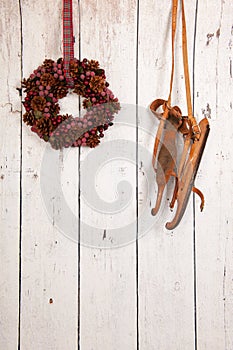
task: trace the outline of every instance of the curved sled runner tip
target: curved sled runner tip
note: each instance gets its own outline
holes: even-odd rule
[[[205,147],[209,132],[209,123],[207,118],[203,118],[199,124],[201,134],[199,140],[194,141],[191,147],[189,156],[185,165],[184,170],[182,177],[178,180],[177,203],[177,209],[174,217],[171,222],[166,223],[166,229],[170,230],[174,229],[180,222],[182,218],[186,208],[191,192],[193,188],[195,179],[197,172],[202,156]]]

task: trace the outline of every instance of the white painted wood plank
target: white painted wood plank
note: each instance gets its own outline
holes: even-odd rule
[[[233,129],[232,116],[232,44],[233,40],[232,21],[233,5],[231,1],[219,1],[213,1],[199,2],[198,15],[196,58],[196,100],[195,109],[201,119],[203,113],[209,118],[210,126],[210,134],[198,178],[196,183],[204,192],[206,199],[206,205],[203,214],[199,213],[197,200],[196,228],[197,232],[197,261],[198,335],[198,349],[202,350],[213,348],[217,350],[224,349],[229,350],[233,348],[233,337],[232,294],[233,290],[232,281],[233,267],[232,263],[233,245],[232,237],[233,219],[232,213],[233,203],[232,199],[233,195],[232,190],[233,177],[232,170],[233,155],[232,148]]]
[[[121,0],[116,2],[98,1],[81,2],[81,50],[82,58],[86,57],[99,60],[101,67],[105,69],[110,88],[119,99],[122,104],[122,110],[115,120],[115,125],[108,130],[100,146],[93,150],[81,150],[81,221],[80,225],[81,233],[81,282],[80,286],[81,314],[81,337],[80,341],[81,349],[112,349],[136,349],[136,252],[135,248],[136,226],[136,142],[136,131],[135,127],[136,113],[135,107],[128,104],[135,104],[136,94],[136,0]],[[92,196],[87,195],[91,186]]]
[[[0,112],[1,117],[0,138],[0,213],[1,217],[0,234],[0,264],[1,268],[0,281],[0,349],[16,349],[18,341],[18,302],[19,298],[18,293],[19,266],[18,261],[19,248],[20,202],[20,111],[21,107],[19,95],[16,89],[20,81],[21,64],[20,57],[21,52],[20,37],[20,20],[19,7],[15,5],[15,1],[2,1],[0,5],[1,19],[0,23],[1,47],[0,53],[1,57]]]
[[[158,123],[152,115],[144,110],[139,112],[139,146],[143,151],[139,155],[139,195],[141,199],[139,203],[140,212],[139,225],[139,235],[145,235],[138,241],[139,249],[139,331],[140,349],[144,350],[149,349],[185,349],[190,350],[194,348],[195,335],[194,330],[194,291],[193,248],[193,224],[192,201],[190,200],[185,214],[179,226],[171,232],[167,231],[163,226],[175,213],[169,213],[168,204],[172,194],[173,186],[167,191],[160,211],[156,217],[151,217],[150,212],[155,203],[157,188],[151,163],[154,139],[157,131]],[[139,105],[147,109],[151,102],[157,98],[168,99],[171,65],[171,10],[172,0],[168,6],[166,2],[143,3],[140,7],[139,46]],[[172,103],[179,106],[186,115],[185,88],[183,74],[183,69],[181,43],[181,18],[179,9],[178,29],[176,39],[176,53],[175,74]],[[190,60],[190,77],[192,83],[192,57],[195,8],[192,1],[186,1],[186,12],[188,27],[188,49]],[[147,227],[149,232],[144,232]],[[148,212],[145,220],[145,212]]]
[[[78,342],[77,328],[78,322],[77,315],[78,305],[77,263],[78,259],[76,237],[78,230],[77,220],[78,206],[78,149],[73,149],[67,152],[54,151],[31,132],[27,126],[23,125],[23,212],[22,222],[23,226],[22,245],[22,289],[21,312],[21,349],[76,349]],[[25,78],[44,61],[45,57],[55,59],[62,56],[61,48],[62,22],[61,18],[62,10],[62,1],[57,0],[53,1],[22,1],[23,29],[23,71]],[[61,180],[61,192],[57,181],[57,173]],[[72,210],[74,214],[69,221],[67,214],[70,215]],[[78,27],[75,27],[75,35],[78,36]],[[69,210],[65,212],[66,202]],[[48,163],[43,163],[46,158]]]

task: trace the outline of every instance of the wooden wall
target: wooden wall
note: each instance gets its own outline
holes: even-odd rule
[[[97,59],[105,70],[111,88],[123,106],[114,126],[108,132],[97,149],[71,149],[67,151],[54,151],[33,134],[22,121],[21,97],[18,90],[22,77],[26,77],[47,58],[57,59],[62,56],[62,0],[1,0],[0,5],[1,66],[0,103],[0,146],[0,202],[1,222],[0,231],[0,350],[76,350],[192,350],[233,350],[233,149],[232,86],[233,4],[231,0],[185,1],[188,32],[188,46],[194,111],[199,122],[204,115],[209,119],[211,131],[195,184],[205,192],[206,202],[204,213],[199,213],[199,200],[191,197],[184,217],[178,228],[169,233],[163,226],[174,213],[169,212],[166,197],[157,218],[150,217],[150,209],[155,201],[156,191],[155,178],[151,165],[153,142],[158,125],[148,110],[148,106],[154,98],[167,98],[171,65],[171,43],[170,39],[171,1],[102,0],[74,1],[75,56]],[[173,100],[186,113],[181,47],[181,33],[179,29],[176,44],[176,67]],[[79,101],[74,95],[61,102],[64,111],[74,113],[78,110]],[[165,197],[172,195],[169,189]]]

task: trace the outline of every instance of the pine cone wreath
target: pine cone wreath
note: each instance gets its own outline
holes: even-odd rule
[[[51,145],[54,149],[60,149],[64,147],[72,147],[88,146],[92,148],[97,146],[109,126],[113,125],[112,121],[114,116],[120,109],[120,104],[108,87],[109,85],[106,79],[104,70],[99,67],[98,61],[84,59],[81,61],[75,58],[70,63],[70,69],[69,73],[73,80],[74,84],[72,88],[69,86],[64,72],[63,59],[59,58],[56,62],[50,59],[46,59],[43,64],[33,71],[29,78],[22,81],[22,85],[26,94],[25,100],[23,102],[26,112],[23,116],[23,120],[26,124],[31,126],[31,130],[46,141],[49,141]],[[60,115],[59,99],[66,97],[69,90],[84,98],[83,107],[87,113],[81,118],[74,118],[68,115]]]

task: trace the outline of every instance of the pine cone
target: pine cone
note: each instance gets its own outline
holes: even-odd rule
[[[40,134],[41,133],[43,135],[49,136],[50,134],[53,130],[53,125],[51,121],[51,119],[42,118],[40,119],[36,122],[36,126]]]
[[[54,67],[53,66],[54,61],[50,59],[46,59],[43,64],[43,67],[47,70],[49,71],[50,70]]]
[[[25,92],[27,92],[31,90],[34,91],[36,86],[36,80],[34,79],[30,79],[30,78],[28,79],[24,79],[22,82],[22,86],[25,90]]]
[[[91,135],[87,138],[86,145],[90,147],[90,148],[94,148],[100,143],[99,136],[96,134],[92,135]]]
[[[40,79],[40,83],[44,86],[50,85],[51,86],[55,84],[55,79],[52,74],[48,73],[44,73],[41,77]]]
[[[93,76],[91,79],[89,84],[91,88],[94,92],[99,93],[103,91],[105,87],[105,81],[103,77],[101,76]]]
[[[31,107],[35,110],[39,111],[43,111],[46,106],[46,99],[44,97],[38,96],[34,96],[31,102]]]
[[[30,112],[26,112],[23,116],[23,120],[25,124],[26,123],[28,125],[33,126],[35,124],[36,120],[34,113],[32,111],[28,111]]]
[[[90,100],[91,99],[85,99],[82,104],[84,109],[86,109],[91,108],[92,104]]]
[[[68,88],[66,86],[56,85],[53,92],[54,96],[58,99],[60,99],[66,96],[68,91]]]
[[[69,71],[71,76],[74,77],[80,73],[80,70],[81,68],[79,64],[79,61],[75,60],[71,60],[73,61],[70,61],[70,71]]]
[[[80,81],[77,85],[76,83],[74,87],[74,92],[78,94],[79,95],[83,96],[85,95],[85,91],[86,87],[83,83],[81,85]]]
[[[28,84],[28,80],[30,79],[25,79],[25,77],[22,81],[22,87],[24,88],[28,88],[29,87]]]
[[[50,107],[50,113],[53,115],[58,115],[58,114],[60,110],[60,108],[58,104],[52,104]]]
[[[99,68],[99,62],[94,60],[89,60],[87,65],[89,70],[95,70]]]

